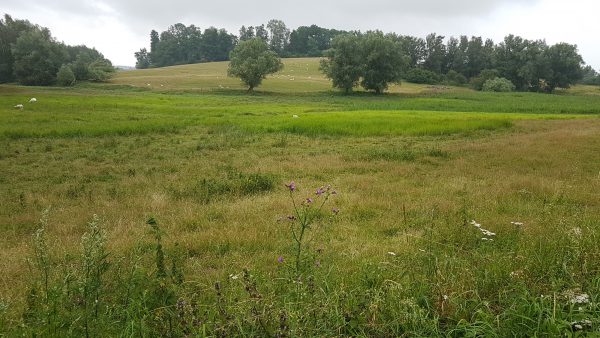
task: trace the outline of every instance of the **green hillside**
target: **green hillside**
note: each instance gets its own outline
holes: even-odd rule
[[[245,89],[239,79],[228,77],[227,72],[228,62],[211,62],[150,69],[119,72],[112,81],[112,83],[148,88],[161,91],[188,91],[197,92],[234,89],[241,90]],[[331,89],[331,83],[319,70],[319,64],[320,58],[291,58],[283,60],[284,66],[283,70],[267,78],[257,90],[272,92],[295,92],[300,93],[326,91]],[[390,86],[389,92],[396,93],[418,93],[432,91],[447,91],[452,89],[442,86],[417,85],[409,83],[403,83],[399,85]],[[454,88],[451,90],[462,90]]]

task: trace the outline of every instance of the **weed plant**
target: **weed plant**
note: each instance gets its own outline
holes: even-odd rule
[[[275,270],[266,274],[249,267],[222,277],[211,286],[185,279],[183,274],[185,257],[176,247],[164,247],[165,233],[153,217],[146,222],[152,242],[140,241],[129,257],[118,257],[107,251],[107,235],[98,216],[94,216],[81,240],[81,257],[66,255],[62,258],[53,256],[46,233],[49,222],[49,212],[45,211],[33,238],[32,275],[22,320],[4,333],[38,336],[102,336],[106,335],[164,337],[201,336],[264,336],[281,337],[304,336],[552,336],[597,334],[599,327],[600,275],[598,262],[590,262],[585,256],[596,244],[597,229],[580,222],[567,225],[566,230],[552,229],[560,233],[544,237],[544,246],[530,245],[532,238],[522,233],[526,223],[515,221],[492,232],[483,224],[469,219],[472,213],[465,198],[463,207],[452,214],[431,213],[424,236],[407,236],[406,244],[417,251],[388,252],[378,260],[366,261],[350,275],[343,274],[330,255],[324,255],[320,248],[327,240],[317,225],[325,221],[324,207],[336,192],[329,186],[321,187],[299,204],[294,197],[300,192],[295,183],[286,184],[293,213],[285,218],[291,237],[291,260],[282,255],[274,262]],[[454,230],[455,224],[463,228],[459,233]],[[523,261],[523,257],[539,257],[529,261]],[[336,216],[340,211],[333,207],[332,212]]]

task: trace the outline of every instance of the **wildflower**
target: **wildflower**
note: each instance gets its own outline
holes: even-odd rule
[[[335,216],[336,215],[338,214],[340,210],[337,208],[332,208],[332,212]]]
[[[579,331],[584,329],[585,328],[590,328],[592,327],[592,323],[590,320],[586,319],[583,319],[585,320],[571,322],[571,326],[574,331]]]
[[[395,256],[398,255],[394,252],[390,252],[392,251],[386,253],[391,256]]]
[[[577,237],[581,237],[582,233],[582,229],[578,227],[574,227],[576,228],[571,229],[571,231],[570,231],[573,235]]]
[[[513,271],[510,273],[510,277],[513,278],[519,278],[523,276],[524,272],[523,270],[515,270],[517,271]]]
[[[513,225],[518,226],[522,226],[525,224],[522,222],[516,222],[512,221],[510,223]]]
[[[336,190],[332,190],[331,193],[331,195],[336,195],[337,193],[337,191]]]
[[[322,188],[324,187],[321,187],[317,189],[315,194],[318,196],[320,196],[326,191]]]
[[[311,198],[307,198],[306,201],[307,204],[311,204],[313,201],[313,199]]]
[[[492,241],[494,240],[490,238],[482,237],[481,240],[486,241]]]
[[[292,215],[288,215],[287,218],[288,220],[292,221],[296,220],[296,216]]]
[[[279,256],[277,259],[278,263],[283,263],[284,261],[284,260],[283,256]]]
[[[444,301],[446,301],[450,298],[446,295],[444,295],[442,296]]]
[[[584,294],[575,294],[570,298],[571,303],[576,304],[586,304],[590,302],[588,294],[582,293]]]
[[[288,184],[285,184],[286,187],[292,192],[294,192],[296,189],[296,185],[294,181],[292,181]]]
[[[239,275],[230,274],[229,276],[231,278],[229,279],[236,280],[239,278]]]

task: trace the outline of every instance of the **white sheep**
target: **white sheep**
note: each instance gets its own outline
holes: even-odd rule
[[[31,98],[29,101],[29,103],[33,103],[37,102],[37,99],[35,98]]]
[[[23,109],[24,108],[23,104],[18,104],[14,106],[14,108],[19,109]]]

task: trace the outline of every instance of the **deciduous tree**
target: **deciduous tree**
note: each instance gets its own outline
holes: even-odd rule
[[[248,91],[252,91],[256,87],[260,85],[262,81],[268,75],[276,72],[282,69],[283,65],[279,56],[274,52],[270,50],[266,42],[260,38],[255,38],[249,40],[240,42],[230,54],[230,63],[228,69],[228,75],[234,77],[239,77],[248,87]]]
[[[269,30],[270,36],[269,44],[271,49],[280,55],[283,55],[285,49],[289,42],[290,32],[283,21],[279,20],[271,19],[267,25],[267,29]]]
[[[342,89],[345,93],[349,93],[358,83],[363,72],[363,63],[362,55],[360,51],[361,46],[359,37],[355,35],[339,35],[333,40],[331,49],[326,52],[326,59],[321,60],[320,68],[327,78],[332,80],[334,88]]]
[[[402,73],[407,67],[408,61],[401,52],[399,44],[388,38],[384,37],[381,32],[370,32],[361,38],[361,51],[364,64],[362,77],[361,86],[367,90],[373,90],[378,95],[388,88],[388,83],[400,82]]]

